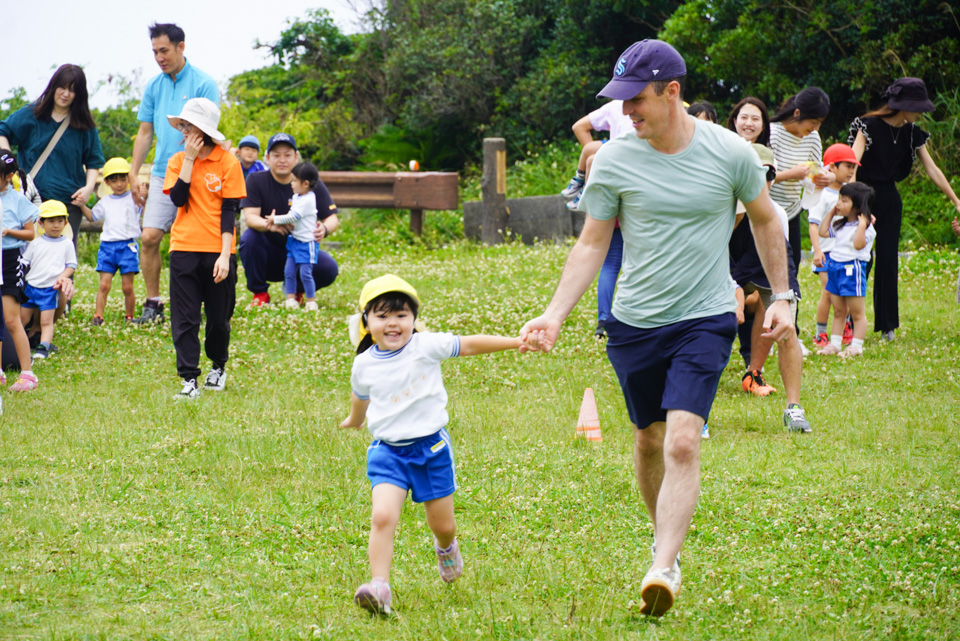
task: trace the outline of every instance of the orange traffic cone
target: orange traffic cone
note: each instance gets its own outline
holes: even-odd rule
[[[580,410],[576,432],[577,437],[581,436],[591,441],[603,441],[602,437],[597,407],[595,400],[594,393],[592,388],[586,388]]]

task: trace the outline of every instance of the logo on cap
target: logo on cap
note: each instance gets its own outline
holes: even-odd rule
[[[615,73],[617,76],[621,76],[625,73],[626,67],[626,58],[621,58],[616,66]]]

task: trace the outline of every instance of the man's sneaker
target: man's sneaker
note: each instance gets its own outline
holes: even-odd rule
[[[830,344],[829,334],[823,333],[819,333],[814,339],[814,344],[817,348],[821,349]]]
[[[304,311],[309,312],[314,311],[312,312],[318,311],[318,305],[315,300],[306,302],[304,307]]]
[[[811,433],[812,429],[805,417],[805,413],[802,407],[797,404],[789,404],[787,408],[784,410],[783,417],[784,426],[791,432],[807,433]]]
[[[49,357],[51,352],[50,345],[47,343],[41,342],[37,347],[34,352],[33,357],[36,360],[43,360]]]
[[[853,336],[853,324],[851,320],[847,320],[843,331],[842,338],[842,345],[846,346],[852,342]]]
[[[458,541],[455,539],[451,545],[444,551],[437,544],[435,539],[435,549],[438,559],[438,569],[441,579],[447,583],[451,583],[457,580],[461,576],[463,569],[463,559],[459,549]]]
[[[174,400],[191,400],[197,398],[200,393],[196,379],[184,379],[182,389],[174,396]]]
[[[574,176],[566,188],[561,191],[561,196],[568,199],[573,198],[584,188],[585,181],[576,176]]]
[[[827,345],[822,348],[818,350],[817,354],[822,355],[835,355],[839,354],[840,350],[832,344],[828,343]]]
[[[299,309],[299,304],[295,298],[286,298],[284,305],[286,309]]]
[[[705,423],[702,429],[701,439],[709,439],[710,437],[709,427],[707,423]]]
[[[250,304],[250,307],[259,307],[271,304],[270,303],[270,296],[268,292],[263,292],[259,293],[255,293],[253,296],[253,300]]]
[[[760,372],[756,370],[750,370],[742,377],[742,387],[744,391],[762,397],[775,393],[777,390],[765,382]]]
[[[361,585],[355,593],[354,602],[361,607],[373,614],[384,615],[389,615],[391,612],[391,591],[388,583],[381,579],[375,578],[371,582]]]
[[[206,377],[203,388],[206,390],[221,391],[225,388],[225,384],[227,377],[226,373],[223,367],[213,367]]]
[[[30,391],[36,389],[38,386],[38,378],[34,375],[26,373],[21,373],[17,380],[8,388],[12,391]]]
[[[640,609],[641,614],[657,617],[663,616],[672,606],[680,590],[681,578],[679,567],[675,564],[673,568],[663,568],[651,569],[643,579],[641,587],[641,595],[643,602]]]
[[[103,317],[95,315],[91,320],[90,322],[91,326],[101,326],[105,323]]]
[[[863,348],[851,345],[838,355],[841,358],[849,358],[859,356],[863,354]]]
[[[132,321],[138,324],[145,325],[164,322],[164,303],[151,299],[147,299],[144,303],[141,317]]]
[[[571,211],[579,211],[579,204],[581,197],[582,191],[577,193],[573,199],[565,203],[566,208]]]

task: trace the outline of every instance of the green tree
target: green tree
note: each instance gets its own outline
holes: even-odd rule
[[[4,120],[16,111],[30,102],[24,87],[20,86],[9,89],[8,96],[0,101],[0,120]]]

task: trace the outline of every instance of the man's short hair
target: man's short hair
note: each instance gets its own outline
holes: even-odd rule
[[[679,97],[682,101],[685,87],[685,82],[686,76],[680,76],[678,77],[653,81],[649,83],[654,89],[657,96],[662,95],[669,83],[674,81],[678,82],[680,88]]]
[[[185,36],[183,29],[173,23],[155,23],[149,26],[149,34],[151,40],[163,36],[167,36],[170,42],[175,45],[184,42]]]

